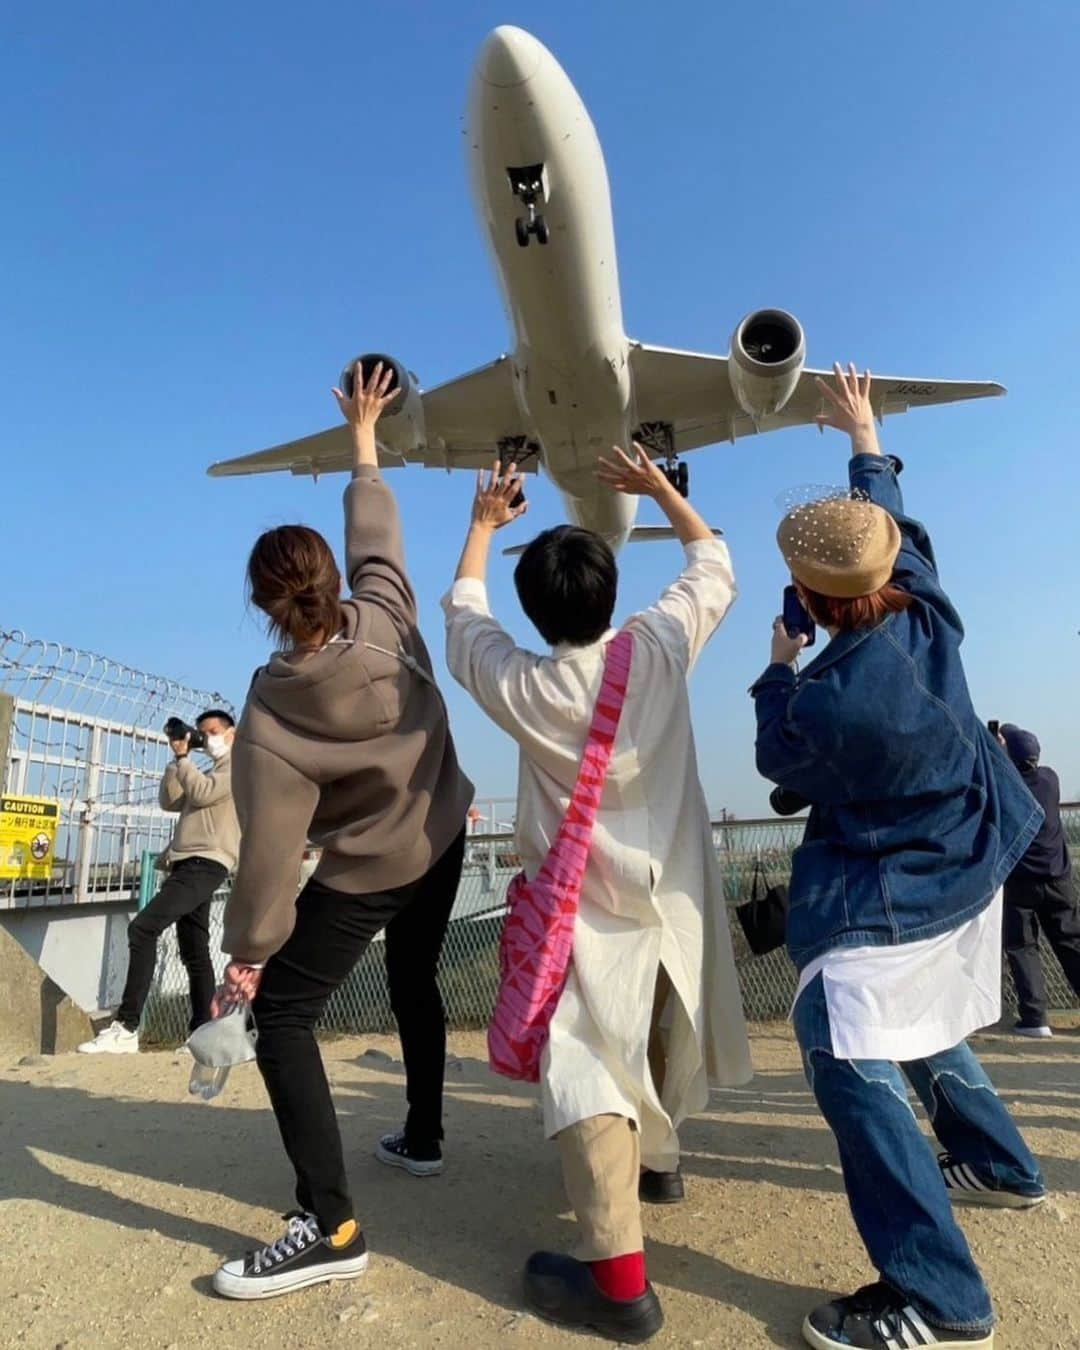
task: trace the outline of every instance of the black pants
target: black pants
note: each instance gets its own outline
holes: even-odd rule
[[[1040,930],[1044,933],[1075,993],[1080,997],[1080,914],[1073,879],[1071,873],[1056,879],[1038,879],[1015,874],[1006,882],[1004,932],[1005,946],[1018,996],[1020,1023],[1024,1025],[1043,1025],[1046,1020],[1047,1005],[1045,985],[1038,945]]]
[[[210,1019],[215,977],[209,950],[209,917],[212,897],[229,873],[222,863],[204,858],[183,859],[173,867],[154,899],[133,919],[128,928],[129,966],[123,995],[116,1019],[131,1032],[137,1030],[153,979],[159,938],[171,924],[176,923],[179,954],[188,974],[192,1012],[190,1024],[191,1031]]]
[[[344,982],[377,933],[386,928],[385,951],[391,1006],[398,1025],[405,1067],[408,1110],[405,1135],[412,1145],[442,1140],[442,1104],[446,1046],[444,1010],[435,973],[462,869],[465,832],[419,881],[390,891],[360,896],[338,892],[312,879],[297,900],[295,929],[283,948],[268,962],[252,1009],[258,1033],[257,1057],[287,1153],[297,1174],[296,1199],[301,1209],[315,1214],[325,1232],[332,1232],[353,1216],[339,1129],[314,1030],[330,996]]]

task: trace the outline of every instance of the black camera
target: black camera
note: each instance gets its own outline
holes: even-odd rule
[[[189,750],[205,750],[207,746],[207,736],[201,729],[186,724],[182,719],[173,716],[165,723],[164,731],[170,742],[179,742],[188,739]]]

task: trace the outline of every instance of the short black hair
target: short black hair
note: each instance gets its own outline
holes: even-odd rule
[[[524,550],[515,569],[514,581],[522,608],[546,642],[553,646],[562,643],[581,646],[595,642],[609,629],[616,601],[618,573],[613,551],[600,535],[577,526],[564,525],[541,532]]]
[[[221,709],[208,709],[199,715],[196,721],[196,726],[200,727],[203,722],[210,719],[217,719],[225,722],[228,728],[236,727],[235,720],[229,712]]]

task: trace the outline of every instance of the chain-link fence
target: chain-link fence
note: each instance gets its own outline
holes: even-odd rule
[[[469,842],[465,869],[443,949],[439,980],[451,1027],[484,1027],[493,1005],[498,981],[497,950],[508,882],[519,867],[511,836],[473,836]],[[770,885],[789,880],[791,852],[802,836],[802,820],[772,820],[749,822],[727,821],[714,825],[714,840],[724,875],[728,903],[732,907],[750,898],[755,868],[759,867]],[[326,1029],[341,1032],[383,1032],[395,1029],[386,985],[383,942],[376,940],[329,1003],[323,1024]],[[732,931],[745,1011],[752,1021],[786,1017],[796,989],[796,972],[783,950],[759,958],[750,954],[737,921],[732,915]],[[149,1040],[169,1042],[185,1037],[189,1013],[186,978],[171,929],[161,944],[155,988],[144,1017],[144,1033]],[[1076,1001],[1053,954],[1043,942],[1043,959],[1051,1007],[1075,1007]],[[1080,805],[1062,811],[1074,857],[1080,856]],[[223,901],[218,900],[211,920],[211,944],[218,965]],[[1007,970],[1003,972],[1005,1006],[1011,1012],[1015,1010],[1015,996]]]

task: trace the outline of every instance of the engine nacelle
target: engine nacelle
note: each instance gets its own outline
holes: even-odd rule
[[[396,396],[381,415],[379,423],[379,440],[392,450],[403,453],[421,448],[425,442],[425,428],[422,402],[416,377],[398,361],[387,355],[379,353],[368,353],[351,360],[342,371],[339,386],[347,395],[352,396],[355,364],[360,361],[364,382],[368,382],[378,363],[393,369]]]
[[[794,392],[805,362],[805,342],[802,328],[794,316],[776,308],[752,312],[741,321],[733,334],[728,368],[731,385],[738,402],[745,412],[756,421],[783,408]]]

